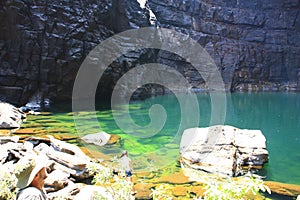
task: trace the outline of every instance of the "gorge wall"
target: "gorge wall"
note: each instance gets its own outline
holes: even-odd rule
[[[255,0],[251,1],[239,0],[162,0],[149,0],[145,8],[141,8],[137,1],[110,0],[54,0],[50,2],[41,0],[2,0],[0,4],[0,45],[1,49],[0,60],[0,99],[19,105],[23,105],[33,97],[48,98],[55,101],[70,100],[72,96],[72,88],[78,70],[86,55],[102,41],[117,33],[130,29],[152,26],[170,28],[189,35],[206,49],[217,64],[226,85],[226,89],[232,91],[241,90],[245,91],[252,90],[256,91],[273,90],[300,90],[299,84],[300,76],[300,0]],[[130,69],[141,63],[158,62],[174,67],[187,78],[195,89],[203,87],[203,80],[188,63],[180,61],[166,52],[155,50],[147,50],[140,52],[134,52],[129,56],[124,55],[110,66],[102,76],[97,94],[100,97],[109,97],[114,86],[120,77]],[[152,86],[147,86],[146,90],[150,90]]]

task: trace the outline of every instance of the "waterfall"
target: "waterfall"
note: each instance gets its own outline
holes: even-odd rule
[[[140,5],[141,8],[143,9],[147,9],[149,13],[150,17],[149,15],[149,21],[152,26],[158,27],[159,25],[158,21],[155,14],[153,12],[150,7],[147,3],[147,0],[137,0]]]

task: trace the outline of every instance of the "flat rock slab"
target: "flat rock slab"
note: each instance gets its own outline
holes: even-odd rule
[[[289,184],[282,183],[271,181],[265,181],[264,184],[269,187],[271,191],[280,195],[290,196],[294,196],[295,197],[299,195],[300,195],[300,187],[299,185]]]

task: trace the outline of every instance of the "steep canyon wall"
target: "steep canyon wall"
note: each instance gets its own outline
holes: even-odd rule
[[[72,96],[72,88],[78,69],[87,54],[102,41],[117,33],[130,29],[142,27],[155,26],[173,29],[189,35],[206,49],[217,64],[226,85],[226,89],[232,91],[241,90],[245,91],[252,90],[258,91],[269,90],[299,90],[300,66],[300,0],[255,0],[251,1],[239,0],[171,0],[148,0],[146,8],[142,9],[137,1],[109,0],[82,0],[78,1],[60,0],[49,1],[39,0],[2,0],[0,4],[0,45],[1,49],[0,60],[0,98],[15,104],[22,105],[29,101],[32,97],[37,96],[54,100],[70,100]],[[180,61],[168,53],[155,50],[146,50],[141,52],[134,52],[129,56],[125,55],[111,65],[101,79],[101,89],[96,93],[101,97],[109,97],[114,85],[120,77],[131,68],[141,63],[154,62],[159,62],[176,68],[188,79],[195,89],[205,87],[202,79],[189,64]],[[151,11],[155,16],[154,23],[149,19]]]

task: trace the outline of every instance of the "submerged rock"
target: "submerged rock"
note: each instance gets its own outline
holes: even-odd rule
[[[180,148],[181,163],[186,167],[211,173],[223,174],[231,176],[236,176],[243,173],[242,168],[246,166],[248,168],[257,168],[262,167],[264,163],[268,162],[268,152],[266,149],[266,139],[260,130],[252,130],[240,129],[230,126],[217,125],[217,126],[202,128],[193,128],[185,130],[182,137]]]
[[[300,190],[300,186],[298,185],[282,183],[278,182],[270,181],[266,181],[263,183],[269,187],[271,191],[277,194],[287,196],[291,196],[296,197],[298,194],[297,200],[299,200]]]
[[[81,138],[81,139],[87,143],[94,144],[99,146],[103,146],[103,145],[107,144],[111,137],[109,134],[102,131],[98,133],[85,135],[85,136]]]

